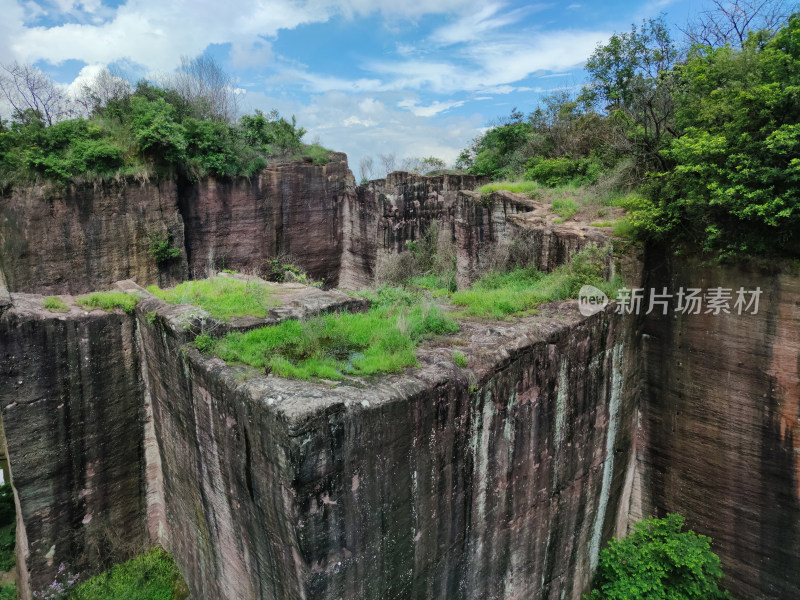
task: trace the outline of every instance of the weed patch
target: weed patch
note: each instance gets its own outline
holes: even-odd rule
[[[46,298],[45,298],[43,303],[44,307],[51,312],[58,313],[63,313],[71,311],[69,307],[59,296],[51,296]]]
[[[111,311],[116,308],[120,308],[124,311],[129,313],[133,311],[139,299],[136,295],[123,292],[113,291],[107,292],[97,292],[76,298],[76,301],[87,309],[101,309],[107,311]]]
[[[279,305],[280,301],[271,295],[271,286],[260,281],[245,281],[224,277],[217,277],[208,279],[184,282],[171,289],[163,290],[155,286],[148,287],[148,292],[170,304],[189,304],[203,308],[213,317],[224,321],[236,317],[248,315],[258,317],[264,317],[270,307]]]

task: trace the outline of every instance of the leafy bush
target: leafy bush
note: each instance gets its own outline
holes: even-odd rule
[[[163,290],[154,285],[147,288],[151,294],[170,304],[189,304],[203,308],[213,317],[222,320],[248,315],[258,317],[264,317],[270,307],[279,305],[280,301],[272,295],[273,288],[269,285],[257,280],[244,281],[227,277],[217,277],[203,280],[186,281],[171,289]]]
[[[664,519],[649,518],[635,525],[633,531],[628,537],[619,540],[613,539],[600,554],[599,563],[594,575],[593,588],[588,600],[669,600],[673,599],[722,600],[730,598],[729,594],[719,589],[719,582],[723,575],[718,557],[710,550],[710,538],[689,531],[683,532],[684,518],[677,514],[670,514]]]
[[[534,157],[528,161],[524,178],[551,187],[555,187],[571,183],[581,185],[595,183],[601,174],[602,168],[598,162],[590,159],[572,159],[567,157],[549,158]]]
[[[181,600],[188,597],[188,592],[172,557],[160,548],[154,548],[147,553],[134,558],[127,562],[115,566],[105,573],[95,576],[74,588],[68,595],[69,600]]]
[[[148,253],[155,258],[157,264],[162,264],[180,256],[181,251],[180,248],[172,247],[172,241],[173,235],[169,232],[162,232],[160,233],[151,233],[149,236],[149,244]]]
[[[17,600],[18,596],[15,584],[11,583],[12,584],[4,584],[0,585],[0,600]]]
[[[129,313],[133,311],[139,299],[136,295],[123,292],[111,291],[107,292],[97,292],[76,298],[76,302],[89,309],[101,309],[107,311],[111,311],[116,308],[120,308],[124,311]]]
[[[51,312],[55,312],[60,313],[69,312],[70,308],[60,297],[56,296],[51,296],[45,298],[43,303],[44,307]]]

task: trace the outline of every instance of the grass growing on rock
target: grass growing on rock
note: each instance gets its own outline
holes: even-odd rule
[[[124,311],[129,313],[134,310],[139,298],[138,296],[118,291],[111,291],[107,292],[97,292],[76,298],[77,302],[89,310],[100,309],[107,311],[111,311],[116,308],[120,308]]]
[[[479,192],[484,195],[501,190],[525,194],[532,198],[536,198],[540,192],[541,186],[537,183],[533,181],[508,181],[504,180],[490,183],[479,188]]]
[[[279,305],[280,301],[271,295],[272,287],[268,284],[256,280],[246,281],[225,277],[216,277],[202,280],[186,281],[171,289],[163,290],[154,285],[147,288],[153,295],[170,304],[189,304],[204,308],[212,317],[223,320],[247,315],[257,317],[265,317],[270,307]]]
[[[456,292],[451,297],[452,304],[462,307],[465,315],[500,319],[513,315],[532,314],[539,304],[572,298],[576,298],[581,287],[587,284],[596,286],[610,296],[614,296],[619,285],[618,281],[607,281],[603,276],[605,250],[591,246],[574,255],[572,262],[560,267],[551,273],[544,273],[527,267],[506,272],[489,272],[476,281],[470,289]]]
[[[182,600],[188,597],[188,591],[172,557],[160,548],[155,548],[144,554],[136,557],[124,563],[115,566],[105,573],[95,576],[74,588],[68,595],[69,600]]]
[[[318,378],[340,380],[347,375],[367,375],[398,372],[406,367],[418,365],[415,348],[424,339],[433,335],[452,333],[458,330],[458,324],[421,295],[401,289],[385,287],[365,294],[373,305],[369,311],[362,313],[334,313],[322,315],[305,322],[287,320],[278,325],[265,327],[244,333],[235,332],[227,334],[213,344],[213,352],[228,362],[238,362],[261,368],[282,377],[309,380]]]
[[[44,299],[43,304],[45,309],[55,313],[62,313],[69,312],[70,308],[60,297],[56,296],[51,296]]]

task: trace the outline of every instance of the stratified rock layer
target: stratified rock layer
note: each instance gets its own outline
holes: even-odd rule
[[[736,598],[799,598],[800,590],[800,279],[773,267],[702,265],[692,260],[657,262],[650,258],[648,287],[677,294],[678,290],[723,288],[731,290],[730,313],[680,314],[659,315],[657,310],[646,319],[644,342],[647,382],[642,409],[646,439],[641,458],[649,506],[658,513],[679,512],[685,516],[689,527],[712,538],[726,574],[726,585]],[[739,288],[762,291],[757,315],[738,313],[734,306]]]
[[[99,312],[87,313],[73,305],[69,313],[54,314],[42,308],[42,297],[15,293],[12,306],[0,319],[0,407],[12,477],[19,505],[18,550],[22,598],[29,598],[30,590],[43,590],[52,583],[63,563],[67,573],[94,572],[130,557],[148,546],[145,517],[142,411],[142,383],[134,340],[135,322],[131,315]]]

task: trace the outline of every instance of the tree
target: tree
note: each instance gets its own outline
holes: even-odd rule
[[[436,171],[440,171],[446,169],[446,164],[444,160],[432,156],[430,157],[413,157],[405,158],[402,163],[401,170],[421,174],[425,174]]]
[[[361,181],[367,181],[371,179],[373,174],[374,162],[373,158],[370,156],[365,156],[361,158],[359,166],[360,169]]]
[[[619,154],[632,154],[641,167],[642,171],[651,169],[666,170],[670,165],[661,152],[671,138],[675,137],[673,92],[675,83],[671,72],[679,56],[663,18],[645,20],[640,27],[634,25],[629,33],[614,34],[606,45],[600,45],[588,60],[586,68],[590,76],[590,84],[583,89],[580,99],[605,112],[618,132],[616,143]]]
[[[710,538],[689,531],[683,532],[684,518],[677,514],[671,514],[663,519],[649,518],[635,525],[630,535],[625,538],[612,540],[600,554],[599,563],[594,575],[592,591],[588,600],[722,600],[730,598],[728,593],[719,589],[719,582],[723,575],[718,557],[710,549]]]
[[[718,47],[728,44],[742,49],[750,32],[766,31],[771,35],[788,22],[791,11],[791,3],[784,0],[711,0],[711,8],[700,13],[695,20],[681,30],[691,44]]]
[[[190,105],[194,108],[194,117],[201,119],[208,119],[235,122],[238,109],[233,86],[233,80],[211,56],[202,55],[192,59],[185,56],[181,57],[181,63],[173,77],[167,79],[165,86],[174,89]]]
[[[635,221],[653,237],[674,243],[679,239],[692,243],[723,258],[744,255],[783,253],[791,255],[797,252],[800,228],[800,107],[796,93],[800,86],[800,17],[794,18],[764,45],[759,36],[750,36],[743,49],[696,47],[677,72],[682,92],[678,101],[677,122],[685,134],[672,142],[667,154],[675,166],[673,170],[654,179],[650,187],[651,203],[633,215]]]
[[[380,154],[379,157],[380,160],[387,175],[388,174],[394,171],[396,167],[396,157],[394,153],[388,154]]]
[[[112,74],[110,70],[104,67],[89,83],[83,85],[79,94],[75,99],[75,103],[82,108],[82,112],[89,117],[111,101],[118,101],[129,96],[132,92],[131,84],[122,77]]]
[[[65,116],[68,111],[67,100],[62,90],[45,74],[40,70],[32,65],[22,64],[15,62],[8,64],[0,65],[0,91],[12,107],[16,116],[23,114],[27,109],[38,112],[47,125],[51,125]]]

